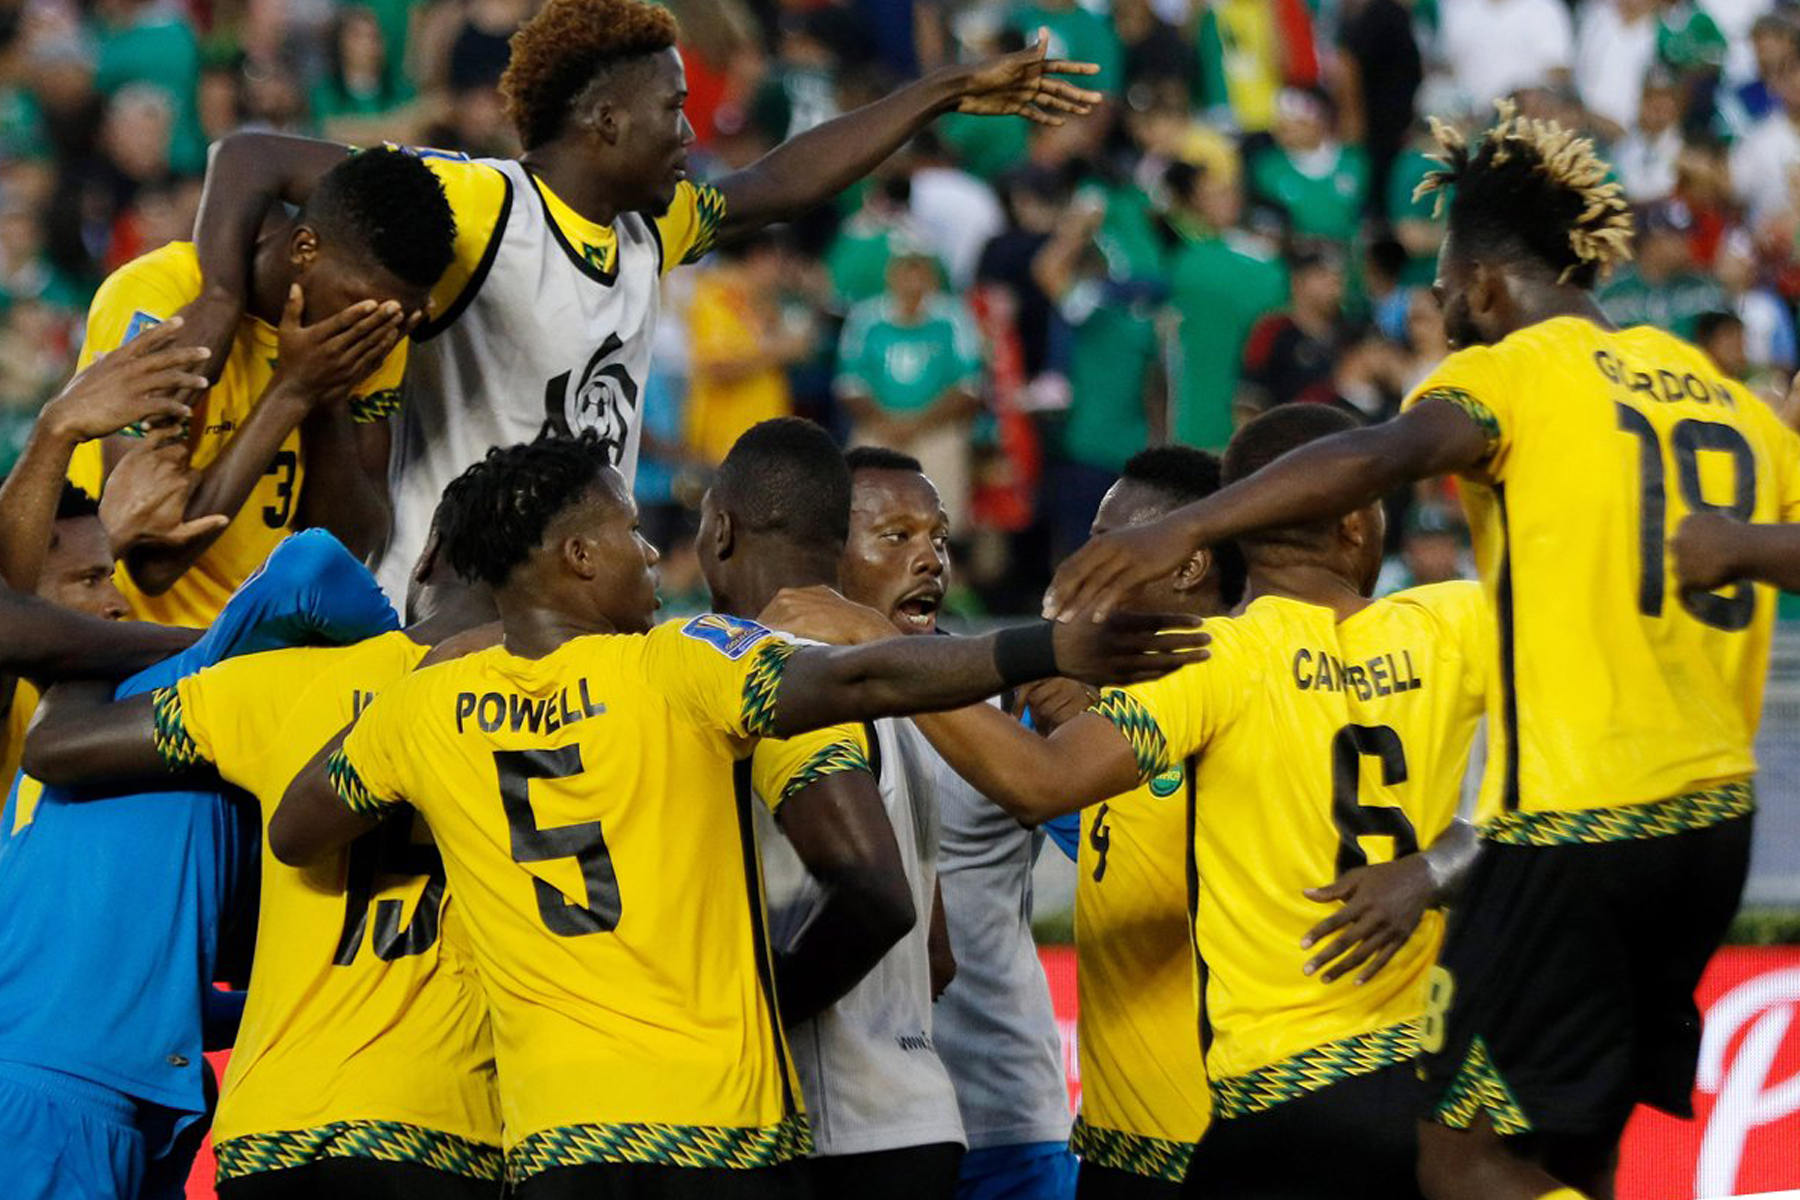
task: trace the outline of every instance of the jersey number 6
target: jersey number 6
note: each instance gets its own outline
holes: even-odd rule
[[[571,903],[556,887],[533,875],[533,882],[540,915],[549,931],[567,937],[614,930],[620,921],[621,903],[616,875],[599,820],[541,829],[529,801],[529,786],[532,779],[559,779],[581,774],[583,767],[579,746],[573,745],[554,750],[494,751],[501,796],[511,835],[513,861],[524,864],[574,857],[580,865],[588,903]]]
[[[1386,836],[1392,839],[1394,859],[1419,851],[1416,830],[1404,810],[1389,806],[1363,806],[1360,802],[1360,770],[1363,757],[1373,757],[1379,761],[1383,786],[1391,788],[1407,781],[1407,765],[1403,747],[1397,732],[1391,726],[1350,724],[1339,729],[1331,742],[1333,818],[1340,837],[1336,865],[1337,876],[1369,864],[1359,839],[1366,836]]]

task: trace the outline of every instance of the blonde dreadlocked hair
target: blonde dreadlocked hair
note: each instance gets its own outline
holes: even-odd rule
[[[1472,148],[1463,133],[1434,117],[1430,120],[1440,166],[1426,175],[1413,198],[1436,194],[1436,214],[1442,214],[1447,198],[1450,224],[1461,252],[1529,256],[1556,271],[1558,282],[1591,288],[1600,276],[1631,257],[1633,226],[1631,210],[1618,183],[1607,181],[1608,167],[1597,155],[1592,141],[1551,121],[1520,118],[1510,100],[1496,102],[1499,120]]]

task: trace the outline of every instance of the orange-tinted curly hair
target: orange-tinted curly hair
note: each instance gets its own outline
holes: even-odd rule
[[[499,86],[506,110],[527,150],[551,140],[561,132],[571,102],[603,68],[617,62],[666,50],[676,43],[679,28],[672,13],[648,0],[553,0],[511,37],[510,61]]]

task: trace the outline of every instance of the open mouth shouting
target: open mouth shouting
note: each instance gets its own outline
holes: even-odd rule
[[[935,581],[931,581],[907,593],[894,605],[893,614],[898,625],[910,632],[934,632],[937,624],[937,616],[942,603],[943,593],[942,585]]]

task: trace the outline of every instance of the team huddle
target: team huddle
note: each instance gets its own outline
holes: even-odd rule
[[[1130,461],[1033,621],[980,636],[943,636],[935,621],[951,572],[945,507],[919,460],[787,417],[754,425],[730,448],[703,502],[697,545],[712,611],[658,623],[657,562],[631,494],[660,274],[836,194],[942,111],[1060,120],[1099,98],[1059,77],[1093,70],[1033,48],[934,75],[800,136],[715,185],[686,179],[685,84],[671,16],[642,0],[553,0],[518,34],[503,91],[527,152],[508,162],[240,134],[217,149],[196,235],[121,267],[94,301],[82,371],[47,409],[0,497],[9,791],[0,825],[0,1158],[17,1197],[177,1197],[209,1127],[223,1197],[1143,1197],[1605,1200],[1626,1120],[1639,1103],[1687,1116],[1701,1029],[1692,991],[1737,907],[1750,853],[1757,722],[1778,587],[1800,588],[1800,442],[1769,408],[1667,332],[1610,326],[1590,290],[1630,243],[1631,212],[1586,141],[1508,111],[1474,143],[1439,130],[1448,230],[1436,284],[1455,350],[1381,426],[1321,404],[1283,405],[1241,427],[1222,456],[1162,445]],[[1459,480],[1481,577],[1374,598],[1388,492],[1443,474]],[[1046,834],[1075,859],[1082,1106],[1071,1127],[1030,919],[1030,867]],[[1483,729],[1486,763],[1474,821],[1457,814]]]

